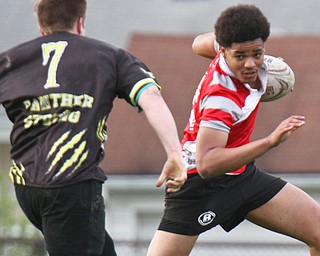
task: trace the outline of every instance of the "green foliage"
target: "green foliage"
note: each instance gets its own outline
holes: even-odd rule
[[[0,237],[10,237],[31,238],[35,238],[40,237],[39,232],[36,228],[33,227],[29,221],[22,212],[19,206],[15,196],[14,189],[14,185],[12,184],[7,172],[0,170]]]
[[[10,189],[10,184],[11,186],[13,185],[8,183],[9,177],[5,177],[4,172],[0,170],[0,236],[6,236],[6,234],[10,229],[12,227],[16,224],[16,221],[13,214],[15,206],[14,205],[14,198],[13,190],[12,188]]]
[[[17,239],[14,241],[9,241],[11,242],[5,241],[1,241],[0,239],[0,255],[3,256],[46,256],[47,254],[44,247],[43,242],[39,240],[29,239],[31,240],[23,240]]]
[[[43,240],[40,236],[40,232],[30,224],[20,208],[16,199],[14,191],[14,185],[12,184],[7,172],[0,170],[0,255],[5,256],[15,256],[19,255],[24,256],[41,256],[46,255],[43,244]]]

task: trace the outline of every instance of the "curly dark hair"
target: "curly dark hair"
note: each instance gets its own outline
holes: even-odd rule
[[[264,43],[268,38],[270,34],[270,23],[261,11],[260,9],[253,5],[240,4],[228,8],[223,11],[218,18],[215,24],[215,28],[216,40],[220,45],[228,48],[234,43],[240,43],[253,40],[261,38]]]

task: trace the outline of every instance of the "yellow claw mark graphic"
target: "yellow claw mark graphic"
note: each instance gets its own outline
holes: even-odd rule
[[[77,165],[72,172],[73,173],[79,168],[86,159],[88,155],[88,151],[86,151],[81,157],[78,164]]]
[[[23,173],[25,170],[25,169],[21,162],[20,165],[20,167],[17,166],[14,160],[12,160],[13,164],[13,165],[10,169],[9,175],[13,183],[15,183],[21,185],[25,185],[25,181],[23,177]]]
[[[62,144],[68,137],[71,131],[68,131],[62,135],[59,140],[56,141],[52,147],[49,153],[48,154],[47,159],[57,150],[58,146]]]
[[[74,147],[81,139],[84,134],[85,134],[86,130],[84,130],[82,131],[73,137],[70,141],[60,148],[59,152],[57,153],[48,170],[47,173],[51,171],[54,166],[61,160],[63,156],[66,152]]]
[[[102,142],[104,142],[107,135],[107,133],[104,129],[104,125],[106,120],[106,117],[103,118],[103,119],[99,121],[98,125],[97,134],[98,139]]]
[[[65,171],[70,167],[76,162],[77,162],[80,156],[84,150],[86,146],[87,143],[84,140],[77,149],[75,149],[74,153],[70,159],[66,160],[64,164],[60,170],[55,176],[56,177],[58,176]],[[75,170],[71,171],[74,172],[74,171]]]

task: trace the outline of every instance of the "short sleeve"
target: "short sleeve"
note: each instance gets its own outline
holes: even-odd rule
[[[117,93],[119,98],[124,98],[127,102],[136,107],[138,106],[137,104],[139,97],[144,90],[150,86],[156,86],[160,90],[161,88],[158,84],[155,77],[149,68],[140,60],[136,57],[129,53],[124,50],[120,49],[118,54],[117,69]]]

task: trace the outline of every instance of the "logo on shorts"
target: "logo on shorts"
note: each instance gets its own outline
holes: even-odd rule
[[[198,218],[198,223],[199,221],[200,225],[205,226],[209,224],[213,221],[216,216],[216,214],[211,211],[209,211],[202,213]]]

